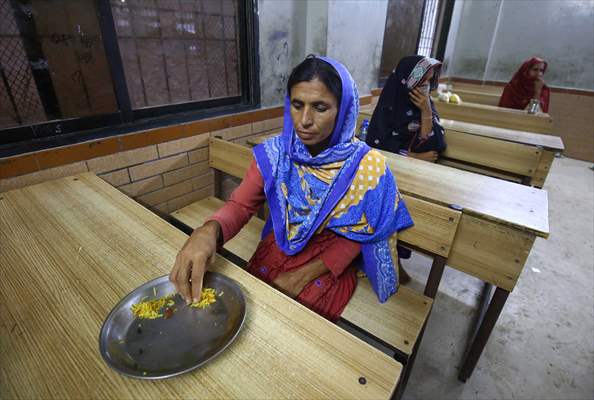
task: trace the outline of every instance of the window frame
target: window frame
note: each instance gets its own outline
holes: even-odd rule
[[[239,63],[240,83],[240,96],[235,96],[135,109],[132,108],[124,73],[124,68],[119,49],[115,24],[109,0],[96,0],[100,27],[105,51],[118,108],[118,112],[74,118],[58,119],[10,128],[0,129],[0,158],[61,146],[114,136],[135,131],[160,127],[222,115],[260,108],[259,62],[258,55],[257,2],[253,0],[238,0]],[[23,28],[19,25],[21,32]]]

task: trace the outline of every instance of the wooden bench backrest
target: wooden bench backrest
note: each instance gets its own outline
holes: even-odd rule
[[[542,151],[534,146],[525,145],[461,132],[445,128],[446,136],[447,148],[443,156],[453,160],[457,160],[524,176],[534,176]],[[367,113],[360,113],[358,117],[357,127],[360,127],[364,119],[370,119],[371,115]]]
[[[461,212],[456,210],[408,195],[403,195],[410,213],[415,223],[414,227],[406,230],[399,234],[399,240],[409,245],[427,252],[445,257],[449,255],[461,214]],[[243,178],[253,158],[251,149],[219,139],[211,138],[209,146],[209,167],[224,172],[235,177]]]
[[[454,85],[452,92],[459,95],[462,101],[465,102],[481,104],[494,106],[498,106],[500,97],[500,94],[492,93],[477,91],[472,89],[458,88],[457,85]]]
[[[534,176],[542,151],[535,146],[531,146],[455,131],[457,130],[445,129],[447,147],[442,156],[452,159],[463,161],[529,177]]]
[[[547,114],[536,114],[532,115],[520,110],[505,109],[481,104],[469,103],[455,104],[436,101],[435,106],[437,111],[442,118],[464,121],[481,124],[511,129],[523,130],[525,131],[550,134],[553,128],[552,123],[552,118]]]
[[[494,139],[538,147],[557,152],[562,152],[564,148],[563,140],[558,136],[524,131],[497,127],[441,118],[441,124],[444,128],[474,135],[488,137]]]
[[[458,90],[473,91],[479,93],[487,94],[499,96],[503,93],[504,86],[497,86],[489,84],[484,85],[479,83],[459,82],[453,81],[455,82],[451,82],[452,91],[455,92]]]

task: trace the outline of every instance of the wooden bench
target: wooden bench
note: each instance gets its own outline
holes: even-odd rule
[[[454,220],[456,224],[454,240],[450,247],[437,247],[447,253],[447,265],[477,278],[496,287],[493,297],[484,296],[486,312],[479,314],[477,326],[471,339],[458,378],[464,382],[472,373],[511,291],[516,285],[535,241],[536,237],[547,238],[549,234],[548,215],[548,197],[545,191],[443,166],[388,153],[384,153],[402,194],[448,209],[453,208],[462,211],[458,222]],[[226,142],[214,140],[211,144],[213,150],[211,165],[220,164],[225,171],[240,176],[242,172],[239,159],[251,159],[251,152],[238,146],[230,151],[215,148]],[[440,282],[431,278],[441,275],[434,262],[429,282]],[[437,287],[427,286],[426,294],[436,293]],[[419,216],[412,210],[413,217],[418,220]],[[399,239],[406,240],[404,233]]]
[[[456,206],[463,211],[447,261],[448,266],[475,277],[485,282],[487,288],[494,286],[495,291],[492,297],[485,290],[479,310],[487,310],[478,314],[477,323],[469,341],[469,345],[459,372],[459,379],[465,381],[470,377],[476,365],[511,291],[516,285],[537,237],[547,238],[549,234],[548,213],[548,197],[546,191],[444,166],[384,152],[402,194],[445,206]]]
[[[441,119],[446,135],[447,148],[438,162],[452,167],[541,188],[544,184],[556,153],[561,153],[565,149],[561,137],[483,125],[447,119]],[[364,119],[371,119],[373,112],[373,106],[363,108],[358,118],[358,127]]]
[[[434,257],[434,261],[424,295],[410,288],[401,286],[397,294],[393,296],[384,304],[380,304],[367,279],[359,279],[357,289],[342,315],[343,323],[373,338],[394,351],[396,359],[406,365],[399,389],[399,394],[404,390],[422,335],[441,276],[454,239],[461,212],[456,210],[405,195],[405,200],[415,222],[415,226],[400,233],[397,240]],[[209,147],[209,165],[219,173],[223,172],[236,177],[243,177],[251,161],[252,154],[249,148],[212,138]],[[234,238],[225,244],[224,248],[246,261],[250,259],[258,244],[264,221],[258,218],[252,218],[243,230]],[[171,213],[172,217],[191,228],[195,228],[203,224],[206,218],[211,215],[225,203],[216,197],[210,197]]]

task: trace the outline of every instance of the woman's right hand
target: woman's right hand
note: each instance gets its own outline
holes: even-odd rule
[[[435,151],[429,151],[427,152],[423,152],[419,153],[409,152],[408,155],[410,157],[430,162],[436,162],[439,156],[439,154]]]
[[[217,245],[221,228],[217,221],[209,221],[195,230],[185,243],[176,257],[175,263],[169,276],[169,280],[175,285],[176,291],[182,295],[188,304],[200,301],[202,288],[203,277],[206,271],[207,266],[213,262],[216,254]]]
[[[545,84],[544,80],[541,78],[534,80],[534,87],[535,95],[539,96],[541,92],[543,87]]]

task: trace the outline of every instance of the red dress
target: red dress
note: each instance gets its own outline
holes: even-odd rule
[[[337,235],[329,230],[325,230],[313,237],[301,252],[292,256],[285,255],[276,243],[273,232],[267,235],[259,244],[248,265],[248,271],[268,283],[273,282],[280,273],[298,269],[311,262],[320,259],[329,271],[308,284],[298,296],[296,300],[321,315],[333,321],[337,320],[354,292],[356,285],[356,272],[351,263],[360,252],[360,244]],[[232,239],[259,209],[265,201],[264,186],[263,179],[255,161],[252,162],[240,186],[232,194],[226,204],[209,219],[217,221],[221,226],[224,243]]]
[[[529,77],[529,71],[535,64],[544,63],[544,68],[546,72],[547,64],[544,60],[534,57],[522,63],[522,65],[514,75],[511,81],[505,86],[498,105],[501,107],[525,110],[534,95],[534,84],[535,80]],[[540,100],[540,107],[544,113],[548,112],[549,107],[550,89],[545,85],[541,88]]]

